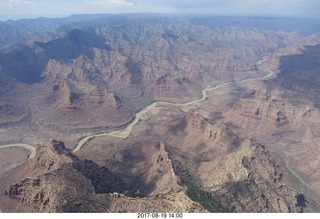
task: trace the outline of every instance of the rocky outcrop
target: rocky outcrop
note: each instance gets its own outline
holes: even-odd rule
[[[24,165],[21,169],[15,170],[15,174],[11,174],[10,178],[14,177],[29,176],[8,187],[4,195],[0,197],[1,210],[5,212],[135,212],[139,211],[144,212],[205,212],[206,210],[200,205],[189,199],[181,189],[169,192],[163,191],[165,193],[154,192],[154,194],[147,197],[142,197],[137,193],[133,193],[135,188],[131,186],[141,179],[131,179],[131,181],[127,182],[128,176],[110,172],[105,166],[99,166],[92,161],[88,160],[83,161],[70,152],[61,141],[53,140],[50,145],[41,145],[37,151],[37,155],[28,163]],[[157,163],[168,162],[167,158],[156,155],[158,158]],[[164,144],[159,148],[164,151]],[[158,173],[162,170],[160,166]]]
[[[263,145],[257,144],[247,139],[240,138],[224,125],[211,122],[203,117],[198,113],[193,110],[188,112],[184,119],[186,124],[183,132],[181,132],[173,139],[179,139],[179,141],[169,141],[168,143],[173,146],[168,148],[174,161],[173,163],[176,174],[182,179],[182,183],[186,185],[189,189],[189,194],[195,199],[200,196],[205,200],[212,203],[216,208],[212,210],[239,212],[302,212],[306,204],[301,204],[297,197],[300,195],[300,192],[291,188],[285,183],[283,170]]]
[[[252,27],[245,21],[232,25],[221,26],[216,22],[216,18],[208,18],[211,22],[186,17],[178,18],[159,17],[155,19],[150,17],[132,19],[125,16],[113,16],[111,20],[101,20],[91,23],[71,24],[67,27],[61,29],[62,33],[54,37],[48,37],[47,41],[35,42],[20,46],[13,47],[0,54],[0,78],[5,77],[15,80],[17,84],[27,85],[29,89],[24,91],[19,86],[15,86],[16,94],[12,94],[6,89],[1,91],[8,100],[0,100],[0,123],[15,122],[20,121],[31,122],[39,126],[47,128],[49,132],[67,132],[74,133],[79,131],[106,130],[126,124],[134,118],[134,112],[156,100],[183,101],[200,98],[202,88],[208,84],[239,80],[260,76],[259,70],[255,64],[257,58],[260,54],[277,50],[281,47],[308,42],[316,42],[317,37],[302,37],[294,33],[271,31],[267,29]],[[279,54],[268,59],[264,64],[270,66],[277,66]],[[26,112],[29,105],[30,115]],[[23,93],[31,94],[28,98]],[[39,19],[33,22],[42,23]]]
[[[281,58],[281,49],[292,45],[319,42],[319,36],[304,37],[294,33],[273,31],[247,21],[233,23],[232,18],[223,18],[222,26],[215,18],[201,19],[158,17],[135,17],[117,16],[110,19],[72,25],[65,27],[65,33],[45,42],[37,42],[11,48],[0,54],[0,127],[19,124],[23,126],[18,135],[20,141],[58,135],[67,136],[69,142],[80,136],[69,136],[91,131],[100,132],[125,125],[133,119],[135,113],[155,100],[180,101],[201,98],[201,91],[206,85],[262,77],[262,73],[255,63],[262,54],[279,51],[262,63],[262,67],[276,69],[280,66],[282,72],[277,72],[274,85],[256,82],[229,111],[222,113],[223,123],[247,137],[260,137],[267,140],[276,140],[288,132],[301,131],[303,137],[314,149],[319,132],[318,87],[314,72],[318,72],[318,47],[307,48],[298,55]],[[11,174],[7,181],[8,187],[6,195],[1,198],[7,211],[75,211],[155,211],[166,211],[170,209],[188,211],[204,211],[203,207],[211,211],[288,212],[299,212],[303,209],[302,194],[284,185],[285,174],[263,147],[236,135],[226,126],[206,119],[194,111],[190,111],[185,117],[168,122],[164,126],[172,126],[166,135],[152,135],[153,139],[147,142],[141,137],[132,148],[115,149],[117,157],[99,165],[91,160],[80,160],[64,147],[61,142],[53,142],[52,146],[40,145],[35,158]],[[295,106],[295,97],[290,105],[283,100],[283,94],[293,97],[299,93],[299,107]],[[316,175],[318,167],[316,154],[308,170]],[[2,136],[15,136],[15,130],[3,129]],[[302,106],[306,102],[315,104]],[[151,132],[158,126],[153,124]],[[169,112],[164,118],[171,117]],[[181,184],[187,187],[186,192]],[[153,204],[162,203],[159,207]]]
[[[299,192],[289,187],[283,183],[283,176],[284,176],[280,167],[263,145],[256,144],[254,145],[253,154],[249,157],[243,155],[242,162],[242,166],[249,172],[246,178],[237,182],[233,182],[222,189],[213,193],[213,195],[225,205],[229,205],[232,211],[239,212],[303,212],[306,203],[300,203],[298,198],[300,194]]]
[[[288,48],[276,55],[271,57],[263,64],[268,68],[274,64],[274,70],[277,73],[274,79],[261,82],[256,82],[247,87],[240,99],[236,101],[232,108],[223,113],[223,118],[220,122],[232,125],[232,129],[239,135],[249,138],[259,139],[260,141],[270,143],[270,150],[282,159],[289,168],[289,174],[293,174],[293,178],[289,183],[294,182],[292,185],[296,188],[307,187],[304,194],[306,199],[313,210],[318,212],[319,181],[318,161],[319,153],[313,148],[318,148],[319,144],[319,116],[320,111],[317,105],[318,89],[318,68],[317,59],[319,51],[319,46],[308,46],[304,48]],[[298,186],[294,185],[296,181],[302,183]]]
[[[179,185],[180,179],[176,175],[173,170],[172,165],[172,161],[168,155],[168,151],[164,142],[159,142],[158,144],[150,145],[145,145],[142,149],[142,153],[147,157],[145,160],[141,160],[131,166],[135,169],[134,174],[138,176],[139,174],[145,185],[141,187],[141,190],[145,192],[149,195],[164,194],[177,191],[181,189]]]
[[[119,148],[115,150],[112,150],[112,157],[109,153],[105,162],[107,167],[114,172],[117,172],[127,176],[132,175],[131,179],[126,179],[132,182],[133,187],[136,194],[147,196],[153,196],[159,194],[164,194],[181,191],[180,180],[173,171],[172,165],[172,161],[168,154],[167,145],[162,141],[159,142],[153,141],[142,142],[138,141],[125,146],[124,149]]]
[[[318,137],[317,131],[319,122],[317,118],[320,111],[316,108],[312,106],[312,103],[306,103],[307,99],[299,100],[300,99],[297,95],[295,103],[290,97],[284,98],[285,92],[287,92],[280,89],[271,89],[266,83],[260,82],[254,82],[245,92],[239,100],[235,102],[231,109],[223,113],[224,117],[222,122],[232,125],[233,130],[240,134],[249,138],[258,138],[266,141],[273,140],[271,141],[278,140],[293,133],[300,133],[301,135],[300,139],[295,139],[298,141],[303,140],[302,136],[305,136],[310,139],[307,135],[308,129],[313,130],[310,132],[314,133],[314,137]]]
[[[70,65],[62,64],[55,61],[50,61],[46,70],[46,74],[48,74],[48,80],[44,83],[45,86],[39,85],[38,89],[40,89],[44,94],[35,100],[36,105],[41,106],[34,110],[38,110],[39,117],[46,118],[46,120],[41,120],[36,122],[45,125],[52,125],[57,126],[58,123],[61,128],[72,130],[80,128],[87,129],[98,127],[108,127],[119,126],[125,124],[131,120],[133,116],[133,112],[129,108],[127,104],[122,101],[120,97],[110,90],[98,85],[88,84],[82,74],[77,73],[76,67],[70,67]],[[49,91],[46,87],[53,87]]]
[[[94,190],[89,180],[88,180],[76,171],[69,168],[62,168],[31,179],[29,178],[25,179],[9,188],[2,199],[13,201],[14,205],[12,206],[5,206],[4,210],[16,212],[28,212],[31,208],[33,212],[59,212],[70,211],[73,205],[77,205],[77,201],[81,203],[81,198],[85,202],[90,199],[90,193],[94,193]],[[87,206],[88,210],[96,211],[97,209]]]

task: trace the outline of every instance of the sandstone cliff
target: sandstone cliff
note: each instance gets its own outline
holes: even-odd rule
[[[135,182],[125,182],[126,177],[111,172],[105,167],[100,167],[92,161],[87,160],[82,161],[65,148],[63,142],[54,140],[51,144],[41,145],[37,151],[37,155],[29,162],[13,173],[8,181],[23,177],[23,179],[10,186],[0,198],[1,207],[3,212],[155,212],[205,212],[206,210],[200,205],[189,199],[181,189],[170,192],[160,193],[146,197],[142,197],[133,194],[134,190],[132,186]],[[158,162],[163,162],[160,157]]]
[[[210,193],[216,204],[231,211],[240,212],[302,212],[304,205],[300,205],[298,200],[301,194],[297,191],[286,185],[283,180],[283,170],[264,146],[253,142],[247,139],[240,138],[224,125],[213,123],[205,119],[194,111],[190,111],[182,122],[185,123],[184,130],[177,134],[169,137],[168,143],[172,147],[168,147],[175,165],[174,166],[176,173],[191,190],[197,188]]]

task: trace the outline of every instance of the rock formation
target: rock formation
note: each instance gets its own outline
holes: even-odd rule
[[[53,140],[51,144],[47,144],[39,145],[36,156],[29,163],[25,164],[10,175],[8,182],[18,178],[22,179],[10,186],[0,198],[1,207],[3,212],[139,212],[205,212],[205,209],[200,205],[192,201],[184,194],[182,190],[163,194],[157,192],[156,195],[151,195],[147,197],[141,197],[132,193],[133,189],[130,184],[136,183],[133,180],[129,183],[122,180],[127,178],[111,172],[105,167],[100,167],[92,161],[86,160],[82,161],[65,148],[64,143],[60,141]],[[167,160],[162,160],[161,157],[158,162],[167,162]]]
[[[190,111],[182,122],[186,123],[185,128],[167,144],[173,145],[169,151],[172,151],[171,156],[174,161],[176,174],[181,177],[183,182],[192,189],[200,185],[200,189],[209,193],[216,201],[216,203],[230,211],[241,212],[302,212],[304,206],[298,204],[297,198],[300,194],[299,192],[286,185],[283,180],[283,170],[264,146],[253,142],[247,139],[241,139],[225,126],[220,124],[213,123],[205,119],[194,111]]]
[[[95,17],[82,16],[59,20],[37,19],[32,27],[22,22],[0,22],[0,46],[0,142],[26,142],[30,144],[58,136],[68,142],[67,147],[72,148],[80,138],[91,134],[121,129],[133,121],[137,112],[156,101],[184,102],[201,99],[203,94],[205,100],[187,105],[177,105],[162,102],[142,116],[127,139],[104,136],[99,145],[89,143],[75,155],[60,141],[38,145],[37,154],[32,160],[6,173],[6,177],[1,177],[1,210],[9,212],[167,212],[302,212],[316,191],[320,197],[318,164],[319,129],[319,48],[320,38],[316,29],[311,36],[307,29],[317,21],[308,20],[260,19],[186,16],[138,15],[103,15]],[[275,72],[273,80],[263,81],[266,68]],[[20,32],[3,31],[6,25],[10,27],[16,24]],[[218,107],[220,111],[213,108],[219,94],[224,106]],[[204,96],[202,89],[220,84]],[[298,189],[303,188],[300,192],[290,186],[289,182]],[[273,143],[270,147],[260,142]],[[259,61],[262,57],[267,57],[265,62]],[[200,111],[192,110],[186,113],[192,107]],[[8,45],[19,42],[23,44]]]

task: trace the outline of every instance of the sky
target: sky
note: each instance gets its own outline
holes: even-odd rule
[[[217,15],[263,16],[299,17],[320,17],[320,0],[0,0],[0,20],[27,18],[33,18],[41,16],[50,17],[61,17],[73,14],[118,13],[133,13],[146,12],[169,13],[198,13]]]

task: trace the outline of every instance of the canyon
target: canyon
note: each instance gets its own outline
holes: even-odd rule
[[[278,28],[267,18],[249,18],[146,15],[107,15],[95,17],[81,17],[81,21],[73,22],[71,18],[58,21],[64,24],[52,23],[50,34],[35,33],[30,40],[13,45],[3,40],[0,56],[0,154],[6,153],[16,158],[11,161],[3,159],[0,168],[0,205],[3,212],[252,212],[319,212],[318,149],[319,118],[318,83],[319,64],[318,60],[320,35],[311,28],[317,21],[279,18]],[[296,25],[300,22],[306,22],[301,26]]]

